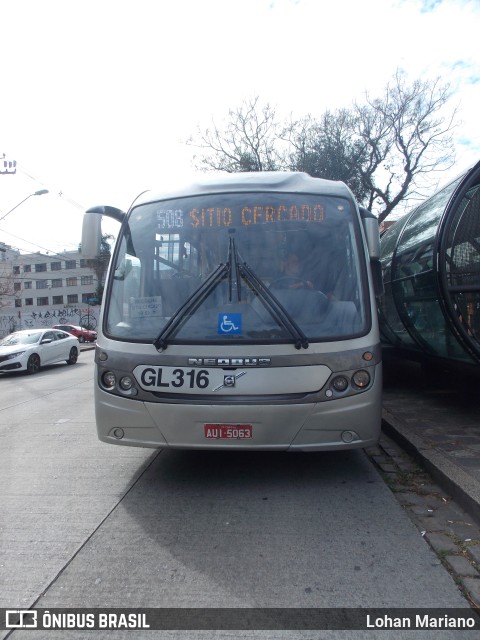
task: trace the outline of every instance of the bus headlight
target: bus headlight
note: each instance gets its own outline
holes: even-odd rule
[[[352,377],[352,380],[355,386],[362,389],[368,386],[370,382],[370,375],[367,370],[363,369],[355,372]]]
[[[110,390],[114,388],[116,384],[116,378],[114,373],[110,371],[106,371],[102,376],[102,381],[103,385],[105,388]]]
[[[119,384],[120,388],[125,391],[127,391],[131,389],[133,385],[133,381],[131,377],[127,376],[125,376],[120,379]]]
[[[333,388],[338,392],[342,392],[346,390],[348,386],[348,379],[344,376],[338,376],[333,379],[332,384]]]

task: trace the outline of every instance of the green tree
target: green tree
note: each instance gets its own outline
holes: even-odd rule
[[[289,169],[299,171],[304,171],[314,177],[325,178],[342,181],[349,185],[357,198],[361,203],[366,199],[368,192],[363,180],[361,168],[367,160],[366,152],[361,142],[352,135],[355,128],[354,115],[346,108],[335,112],[326,111],[318,121],[309,116],[299,121],[291,123],[286,129],[284,134],[292,149],[289,158]]]

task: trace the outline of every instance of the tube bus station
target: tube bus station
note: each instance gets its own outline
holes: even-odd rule
[[[480,161],[474,166],[462,174],[394,224],[381,237],[381,260],[385,291],[379,305],[380,323],[383,344],[398,353],[421,361],[452,364],[477,373],[480,360]]]

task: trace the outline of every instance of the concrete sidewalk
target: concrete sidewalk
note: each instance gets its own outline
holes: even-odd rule
[[[480,379],[474,380],[459,375],[446,374],[436,375],[435,383],[428,382],[419,364],[395,358],[391,354],[384,356],[384,386],[382,435],[378,446],[366,452],[377,466],[399,501],[419,530],[453,578],[472,607],[480,609],[480,394],[477,389]]]
[[[384,432],[399,443],[429,472],[432,477],[476,522],[480,524],[480,379],[474,380],[454,374],[445,374],[440,382],[428,384],[419,364],[386,356],[384,374],[383,423]]]

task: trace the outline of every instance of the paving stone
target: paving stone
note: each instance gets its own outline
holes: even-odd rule
[[[407,504],[417,506],[420,508],[437,508],[439,503],[435,503],[435,497],[431,498],[430,496],[420,495],[415,492],[411,491],[405,492],[400,492],[396,494],[397,499],[403,504]]]
[[[432,495],[440,497],[442,493],[440,489],[437,485],[431,484],[420,484],[415,487],[415,491],[422,494],[423,495]]]
[[[384,473],[393,474],[397,473],[398,471],[397,467],[393,464],[388,462],[380,462],[382,463],[377,463],[380,468]]]
[[[479,538],[478,531],[477,527],[464,522],[448,522],[447,520],[446,526],[450,532],[463,542],[468,541],[474,540]]]
[[[442,505],[441,510],[447,519],[456,522],[468,523],[468,525],[473,527],[478,531],[478,527],[474,526],[470,518],[458,505],[451,501],[444,502],[442,499]]]
[[[414,516],[418,522],[420,527],[421,528],[431,532],[436,532],[440,533],[442,532],[446,535],[448,534],[455,535],[454,531],[450,526],[445,523],[445,519],[434,514],[430,517],[420,516]]]
[[[480,607],[480,579],[467,577],[461,580],[470,597],[472,601],[476,607]]]
[[[438,553],[447,552],[453,553],[458,550],[457,545],[453,542],[451,538],[445,534],[441,533],[434,532],[432,533],[427,531],[425,537],[434,550]]]
[[[408,487],[401,483],[397,483],[395,478],[392,478],[393,482],[392,491],[397,495],[407,495],[411,493],[409,487]]]
[[[401,447],[392,441],[385,442],[381,441],[381,446],[382,450],[390,456],[395,457],[409,457]]]
[[[377,446],[378,447],[374,447],[366,448],[365,451],[368,456],[372,458],[375,456],[380,456],[383,454],[382,453],[381,449]]]
[[[478,565],[480,566],[480,544],[473,544],[471,545],[467,545],[467,549],[469,554]]]
[[[463,556],[448,555],[444,558],[447,564],[453,572],[459,576],[464,577],[480,578],[480,574],[475,567],[473,567],[471,563],[468,559]]]

